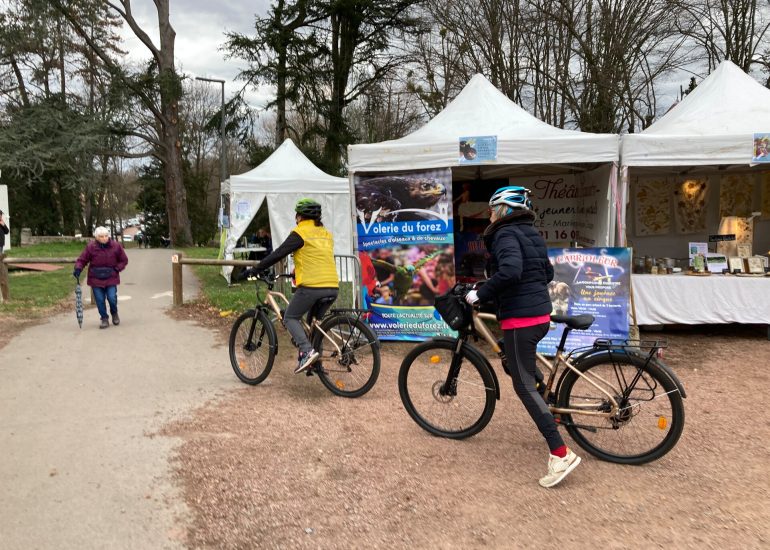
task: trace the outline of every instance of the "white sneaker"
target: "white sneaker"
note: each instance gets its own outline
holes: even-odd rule
[[[549,455],[548,468],[548,472],[544,477],[539,480],[539,484],[543,487],[548,488],[555,486],[559,483],[580,464],[581,458],[569,449],[565,457],[561,458],[554,455]]]

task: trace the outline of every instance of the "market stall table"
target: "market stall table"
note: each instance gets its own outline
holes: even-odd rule
[[[232,249],[233,256],[240,255],[242,260],[248,259],[249,254],[253,252],[258,253],[267,251],[265,247],[255,246],[253,247],[237,247]]]
[[[631,277],[634,296],[637,325],[683,324],[718,324],[725,323],[770,324],[770,277],[745,277],[730,275],[713,274],[709,276],[690,276],[683,274],[653,275],[635,274]],[[767,332],[770,339],[770,325]]]

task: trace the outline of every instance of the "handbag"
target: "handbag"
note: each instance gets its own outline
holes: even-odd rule
[[[90,267],[89,272],[95,279],[100,280],[106,280],[112,277],[116,269],[112,267]]]
[[[471,306],[460,296],[456,295],[452,290],[447,293],[436,297],[433,305],[448,326],[454,330],[458,330],[462,328],[467,327],[471,320],[472,315],[471,310]]]

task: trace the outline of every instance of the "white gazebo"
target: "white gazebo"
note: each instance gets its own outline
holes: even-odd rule
[[[273,248],[281,244],[296,225],[294,207],[299,198],[307,197],[315,199],[322,205],[323,211],[322,221],[335,236],[335,254],[348,255],[352,253],[352,235],[350,191],[347,179],[328,175],[315,166],[296,146],[291,139],[286,139],[278,149],[257,167],[243,174],[231,176],[229,181],[230,203],[230,222],[225,245],[225,258],[233,259],[233,250],[265,200],[268,204]],[[230,268],[225,268],[225,275],[229,276]]]
[[[723,61],[707,78],[662,117],[643,132],[623,136],[621,146],[621,188],[628,211],[622,210],[621,244],[633,245],[635,254],[674,258],[686,262],[688,255],[688,242],[708,242],[710,235],[735,232],[724,229],[730,218],[741,217],[753,225],[753,254],[764,255],[770,248],[770,212],[763,212],[764,218],[753,218],[752,212],[766,210],[761,205],[770,202],[770,164],[758,163],[753,160],[755,134],[770,133],[770,91],[730,61]],[[718,276],[702,278],[677,276],[659,277],[642,275],[634,277],[638,324],[682,323],[687,324],[733,322],[770,323],[770,277],[763,281]]]
[[[592,186],[597,205],[591,229],[583,236],[597,246],[612,244],[616,208],[619,204],[615,190],[617,186],[617,162],[619,158],[619,137],[613,134],[594,134],[556,128],[532,116],[496,88],[482,74],[476,74],[449,105],[421,128],[402,138],[378,143],[349,146],[349,170],[352,183],[354,175],[426,169],[451,168],[453,181],[474,181],[497,178],[510,178],[512,183],[519,181],[529,185],[535,176],[567,174],[578,179],[583,187]],[[462,164],[458,159],[458,140],[467,136],[496,136],[496,159],[475,164]],[[545,189],[535,191],[535,200],[539,192],[546,193]]]

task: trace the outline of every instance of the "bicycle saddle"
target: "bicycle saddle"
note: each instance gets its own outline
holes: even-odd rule
[[[593,323],[595,319],[594,316],[587,314],[574,316],[562,315],[551,315],[551,321],[557,323],[565,323],[570,329],[584,330],[590,327]]]

